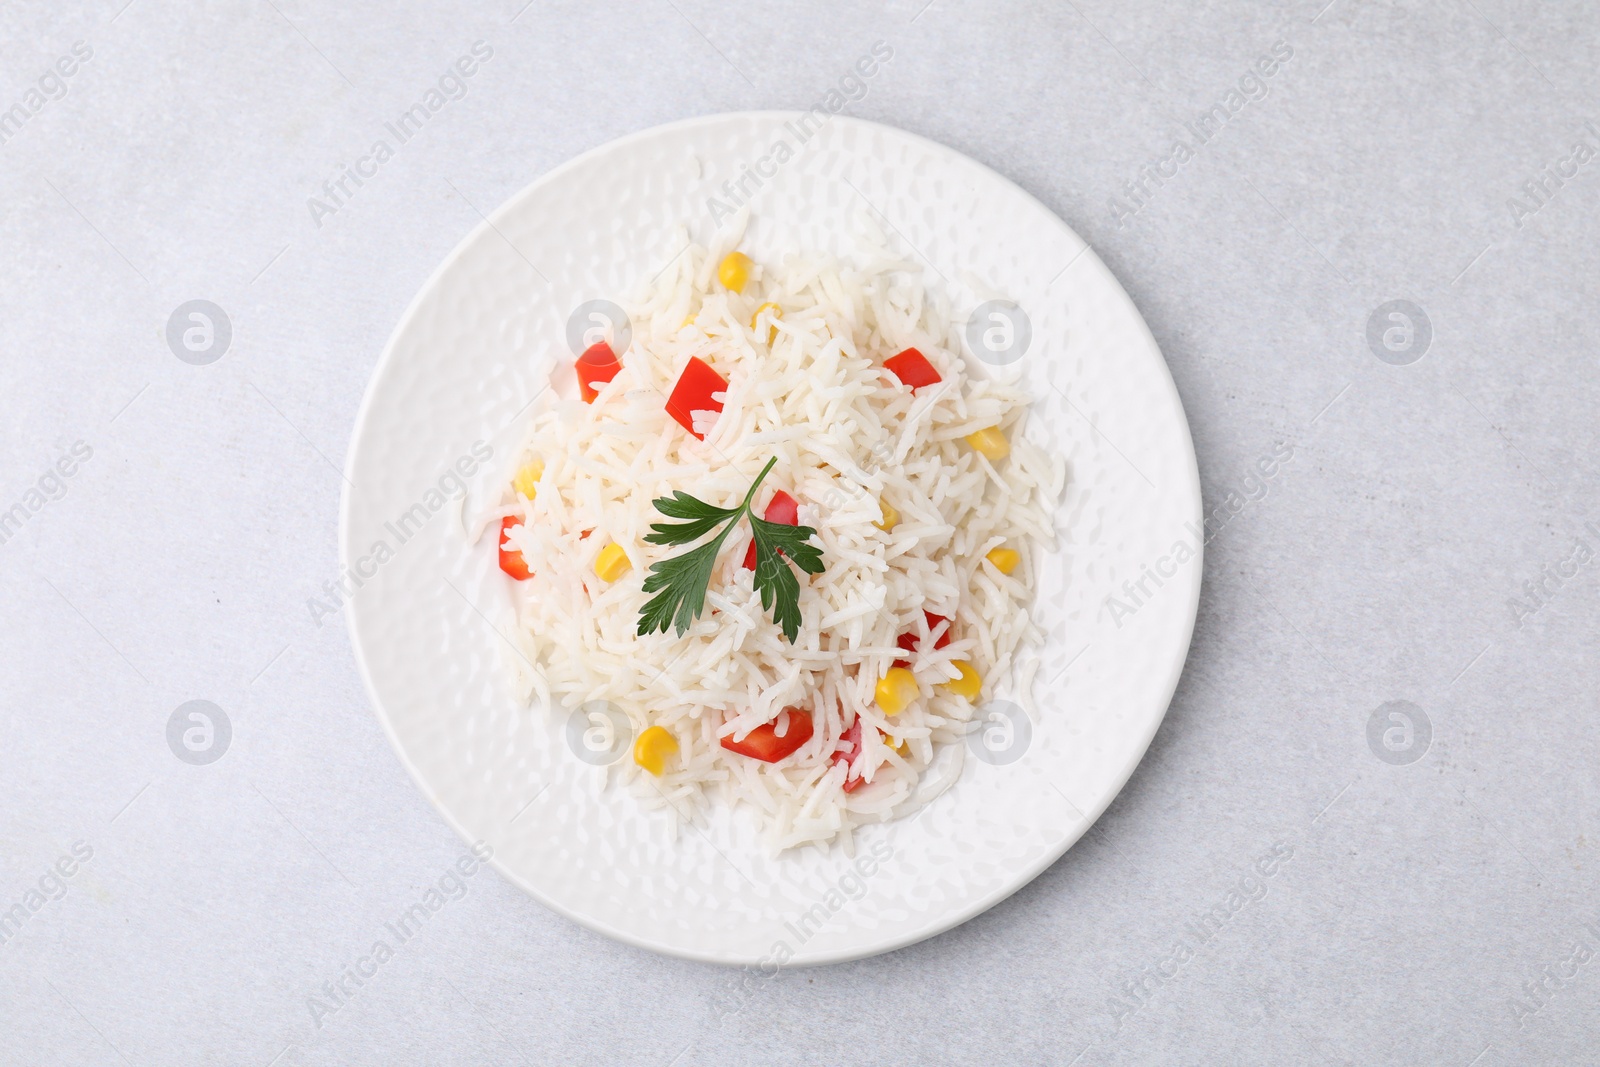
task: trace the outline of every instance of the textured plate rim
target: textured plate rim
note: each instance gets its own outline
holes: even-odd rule
[[[948,931],[993,908],[1029,884],[1077,843],[1120,795],[1147,752],[1168,711],[1189,656],[1203,583],[1205,545],[1201,540],[1195,551],[1198,578],[1183,609],[1184,630],[1158,692],[1163,694],[1114,783],[1057,846],[1043,851],[1031,864],[1014,869],[998,888],[909,932],[856,950],[848,949],[783,963],[785,969],[849,962],[903,949]],[[743,121],[783,122],[806,114],[787,110],[754,110],[697,116],[641,129],[590,148],[541,175],[511,195],[462,237],[421,285],[400,316],[367,380],[345,454],[344,469],[350,471],[367,431],[379,383],[389,369],[400,340],[438,283],[497,222],[531,195],[596,156],[625,149],[633,143],[676,132]],[[915,142],[935,157],[978,170],[1044,214],[1063,233],[1077,240],[1131,311],[1139,333],[1155,355],[1160,383],[1172,402],[1186,451],[1186,485],[1198,509],[1191,517],[1198,523],[1203,513],[1197,458],[1187,415],[1164,355],[1134,301],[1096,252],[1057,213],[1000,172],[947,145],[894,126],[840,114],[830,121],[880,131]],[[765,958],[705,953],[652,941],[562,906],[494,856],[488,861],[500,875],[548,909],[585,928],[634,947],[685,960],[727,966],[750,966]],[[455,818],[408,755],[380,698],[353,611],[345,611],[345,621],[357,667],[374,713],[401,765],[449,827],[468,845],[478,840]],[[340,567],[351,566],[350,526],[353,503],[348,480],[342,489],[337,533]]]

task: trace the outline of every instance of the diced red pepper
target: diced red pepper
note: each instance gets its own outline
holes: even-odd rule
[[[840,738],[839,744],[832,757],[832,762],[837,763],[843,762],[847,763],[852,762],[861,751],[861,721],[859,715],[849,728],[844,731]]]
[[[531,577],[531,573],[520,551],[513,548],[507,548],[505,542],[505,534],[511,527],[521,525],[523,521],[521,516],[505,516],[501,521],[499,545],[499,566],[506,574],[517,580],[526,580]]]
[[[764,762],[775,763],[794,753],[810,739],[815,731],[811,714],[797,707],[787,707],[779,716],[787,716],[787,731],[781,738],[777,734],[775,723],[767,723],[757,727],[738,742],[730,736],[722,738],[721,745],[726,749]]]
[[[776,492],[767,506],[764,515],[765,521],[793,526],[798,526],[798,505],[796,500],[788,494],[780,490]],[[753,538],[748,547],[744,563],[745,569],[753,571],[756,567],[757,550]]]
[[[897,641],[898,647],[909,652],[917,652],[921,640],[916,634],[908,632],[900,635]],[[939,625],[949,623],[945,617],[924,611],[925,619],[930,633]],[[935,642],[934,649],[941,649],[951,641],[951,627],[947,626],[945,631]],[[897,660],[892,665],[898,667],[909,667],[909,661]]]
[[[765,521],[790,525],[798,525],[798,502],[786,492],[780,490],[775,492],[765,511],[764,515]]]
[[[576,360],[576,370],[581,396],[585,402],[591,403],[598,397],[598,386],[608,383],[615,378],[622,366],[618,358],[607,342],[601,341],[587,348]]]
[[[924,611],[925,620],[930,632],[942,624],[946,627],[944,631],[935,642],[935,649],[941,649],[950,643],[952,636],[948,618]]]
[[[666,411],[682,426],[699,440],[705,436],[694,431],[693,411],[720,411],[724,410],[722,401],[713,399],[713,393],[725,393],[729,384],[717,371],[698,357],[691,356],[667,400]]]
[[[896,355],[885,359],[884,366],[898,377],[902,383],[914,390],[920,387],[935,384],[943,380],[938,372],[922,353],[917,348],[907,348]]]
[[[849,766],[862,751],[861,734],[861,721],[858,715],[855,723],[841,735],[839,746],[831,757],[834,764],[844,763],[847,767],[846,778],[842,786],[843,793],[852,793],[865,783],[863,778],[849,770]]]

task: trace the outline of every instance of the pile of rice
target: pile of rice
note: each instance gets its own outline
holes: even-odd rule
[[[544,467],[532,502],[507,489],[504,505],[483,516],[490,530],[507,514],[523,518],[506,533],[535,576],[512,584],[520,655],[506,657],[525,696],[562,716],[585,702],[607,701],[627,715],[635,735],[654,724],[673,732],[680,749],[657,779],[626,755],[597,772],[599,788],[618,775],[644,807],[662,812],[672,834],[719,799],[753,813],[771,850],[849,839],[856,825],[902,816],[935,798],[961,774],[968,732],[997,693],[1028,707],[1035,657],[1018,653],[1041,638],[1026,609],[1040,551],[1056,547],[1052,515],[1064,485],[1064,465],[1024,437],[1029,396],[974,372],[964,361],[951,308],[866,220],[852,261],[797,253],[757,267],[742,294],[717,283],[716,266],[743,236],[743,214],[707,248],[690,245],[628,308],[633,335],[620,372],[593,404],[548,392],[533,413],[517,463],[537,458]],[[717,506],[736,507],[767,460],[778,457],[752,504],[757,514],[779,488],[798,499],[800,524],[816,528],[826,571],[800,579],[802,627],[792,646],[762,607],[743,562],[750,534],[745,520],[723,545],[701,617],[687,633],[636,634],[649,565],[688,548],[646,544],[650,524],[665,521],[651,501],[680,489]],[[665,399],[691,354],[707,361],[730,382],[722,410],[697,442],[665,412]],[[721,748],[719,737],[743,735],[793,704],[813,712],[816,733],[796,754],[772,765]],[[874,704],[875,684],[898,658],[910,660],[922,697],[893,718]],[[914,345],[945,379],[914,394],[881,366],[884,358]],[[870,783],[846,795],[846,767],[832,761],[841,736],[859,716],[863,751],[852,769]],[[1010,440],[1010,456],[993,465],[962,439],[998,424]],[[633,567],[612,585],[595,576],[595,556],[612,540],[624,548]],[[984,681],[978,701],[953,695],[936,683],[957,677],[954,660],[971,662]],[[771,346],[750,325],[754,311],[768,301],[782,308]],[[941,650],[928,641],[924,610],[950,618],[953,639]],[[1021,553],[1022,564],[1008,577],[984,559],[1001,542]],[[879,529],[884,499],[900,514],[891,531]],[[923,637],[917,654],[896,647],[907,631]],[[903,755],[885,744],[878,731],[907,743]]]

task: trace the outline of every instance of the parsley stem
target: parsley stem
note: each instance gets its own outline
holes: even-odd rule
[[[748,513],[750,505],[759,486],[776,462],[777,456],[773,456],[766,464],[750,488],[741,506],[740,511]]]

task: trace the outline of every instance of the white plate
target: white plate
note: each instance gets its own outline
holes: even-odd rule
[[[636,945],[693,959],[740,965],[813,964],[859,958],[914,943],[981,913],[1025,884],[1075,843],[1123,786],[1163,718],[1188,650],[1200,588],[1200,488],[1188,427],[1167,367],[1133,303],[1091,250],[1059,219],[1004,178],[952,150],[886,126],[835,116],[801,142],[795,113],[744,113],[695,119],[645,131],[586,153],[528,186],[471,233],[425,284],[390,339],[367,391],[350,447],[340,535],[342,562],[364,576],[346,612],[357,657],[378,715],[412,777],[464,840],[488,842],[500,872],[549,907],[595,930]],[[843,251],[862,210],[887,221],[884,231],[937,270],[961,315],[979,299],[964,283],[976,277],[1019,303],[1032,321],[1032,345],[1016,366],[1037,399],[1028,434],[1068,458],[1070,483],[1057,520],[1064,547],[1041,567],[1036,610],[1046,631],[1029,742],[1004,766],[968,759],[960,781],[913,820],[872,826],[859,835],[858,861],[814,848],[770,859],[757,845],[752,827],[724,811],[675,841],[618,786],[600,794],[563,739],[564,715],[518,706],[505,683],[495,627],[506,628],[511,610],[490,538],[466,547],[455,499],[436,509],[440,478],[480,440],[496,450],[492,468],[510,461],[527,404],[571,354],[564,345],[569,314],[586,300],[624,295],[678,252],[671,235],[683,223],[705,244],[714,226],[707,201],[745,174],[755,216],[743,247],[758,260],[801,248]],[[1146,569],[1175,572],[1133,592]],[[1194,553],[1182,566],[1172,561],[1178,541]],[[776,164],[780,141],[795,157]],[[421,530],[398,525],[408,511]]]

